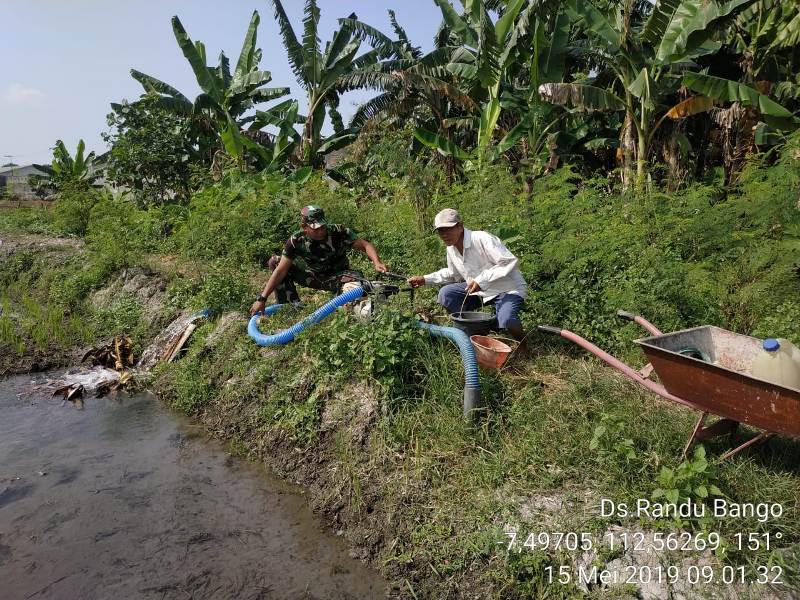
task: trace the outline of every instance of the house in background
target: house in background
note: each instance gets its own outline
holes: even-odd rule
[[[0,166],[0,199],[17,200],[34,200],[41,199],[35,194],[28,181],[29,175],[45,175],[42,171],[38,170],[34,165],[24,165],[22,166],[11,163]]]

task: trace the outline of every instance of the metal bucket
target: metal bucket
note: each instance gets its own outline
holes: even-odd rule
[[[476,311],[465,311],[451,314],[451,318],[455,327],[462,330],[470,336],[475,335],[481,335],[486,336],[491,330],[496,329],[498,324],[496,316],[491,313]]]

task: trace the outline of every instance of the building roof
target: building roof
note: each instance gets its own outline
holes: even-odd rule
[[[0,175],[16,176],[16,177],[34,174],[45,174],[37,168],[34,164],[29,165],[15,165],[11,166],[5,165],[0,168]]]

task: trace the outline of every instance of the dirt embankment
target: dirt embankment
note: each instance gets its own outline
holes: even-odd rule
[[[94,331],[94,317],[102,311],[112,309],[119,298],[124,296],[133,297],[141,309],[141,323],[153,335],[175,315],[164,311],[166,282],[159,274],[138,267],[123,270],[116,274],[101,288],[89,293],[85,314],[81,314],[82,321],[87,331]],[[0,232],[0,266],[26,255],[34,262],[41,263],[40,272],[55,271],[54,280],[65,276],[58,272],[59,266],[71,262],[89,264],[88,251],[83,241],[78,239]],[[86,351],[92,347],[109,341],[100,330],[96,339],[88,345],[85,340],[68,340],[64,343],[34,344],[25,339],[22,355],[12,348],[5,352],[0,338],[0,376],[37,372],[79,364]],[[0,293],[0,317],[5,316],[16,329],[23,320],[25,309],[11,302],[3,315],[2,293]],[[78,310],[74,307],[64,309],[63,317],[75,317]],[[29,298],[40,303],[48,303],[48,298],[38,297],[32,292]],[[53,306],[43,307],[51,311]],[[33,268],[29,264],[24,269]]]
[[[321,429],[312,447],[300,449],[295,441],[278,429],[252,429],[254,412],[258,410],[257,402],[208,403],[198,418],[212,434],[223,440],[234,441],[239,452],[263,462],[289,481],[300,484],[306,489],[309,503],[324,519],[336,534],[344,536],[351,546],[350,556],[365,561],[385,572],[380,563],[381,551],[397,530],[392,515],[376,509],[381,502],[378,478],[373,482],[366,481],[355,497],[352,480],[345,473],[336,449],[346,445],[354,461],[362,464],[367,456],[371,427],[379,416],[379,406],[374,391],[367,384],[357,384],[328,398],[321,420]],[[125,269],[114,276],[105,286],[89,295],[87,305],[89,311],[107,310],[123,294],[133,296],[141,308],[141,321],[150,331],[157,332],[177,316],[164,309],[166,281],[159,275],[140,268]],[[58,265],[87,251],[80,240],[1,233],[0,261],[10,260],[14,254],[29,252],[51,265]],[[89,347],[78,344],[59,352],[44,352],[29,348],[20,356],[10,353],[0,360],[0,377],[77,365]],[[216,329],[204,342],[210,348],[233,327],[244,336],[245,315],[229,312],[217,318]],[[311,383],[301,381],[293,393],[299,397],[309,393]],[[217,382],[223,385],[235,385],[236,382]],[[389,569],[389,578],[398,574]],[[395,597],[404,597],[398,590]]]
[[[3,231],[0,234],[0,267],[7,264],[17,256],[27,254],[46,261],[50,264],[58,264],[85,251],[85,247],[82,241],[71,238],[60,238]],[[74,363],[80,360],[79,348],[75,347],[66,352],[57,353],[37,350],[27,343],[22,354],[10,348],[4,348],[0,340],[0,377],[47,370]],[[21,317],[14,306],[4,306],[0,302],[0,317],[4,317],[13,324]],[[0,301],[4,297],[0,291]]]
[[[222,394],[204,406],[198,418],[217,437],[230,441],[231,447],[243,455],[263,462],[281,477],[304,488],[310,505],[335,533],[344,537],[350,546],[349,555],[368,563],[395,585],[389,596],[395,598],[432,597],[484,598],[491,594],[492,585],[478,572],[461,574],[449,581],[432,571],[423,551],[403,562],[388,560],[396,544],[408,545],[410,506],[430,504],[430,491],[411,483],[402,498],[387,492],[393,479],[402,476],[396,463],[383,464],[374,445],[379,443],[377,429],[382,410],[378,392],[371,384],[357,380],[333,390],[319,383],[310,365],[298,365],[287,402],[301,403],[311,396],[322,396],[321,412],[311,444],[294,439],[283,429],[266,425],[259,414],[261,403],[253,399],[243,399],[235,394]],[[247,318],[241,314],[229,313],[218,317],[214,330],[205,338],[203,353],[215,353],[216,346],[229,336],[244,335]],[[248,387],[246,380],[210,381],[216,387],[236,386],[243,389]],[[266,361],[282,351],[276,348],[262,348],[260,352]],[[275,389],[274,393],[285,394],[287,389]]]
[[[326,397],[318,433],[310,447],[296,441],[279,429],[267,429],[253,426],[257,421],[258,404],[242,402],[235,399],[207,405],[200,418],[209,430],[219,437],[236,441],[243,451],[262,460],[285,478],[302,485],[308,490],[310,502],[316,510],[325,514],[331,527],[347,537],[354,547],[350,554],[365,560],[376,559],[384,545],[395,529],[391,516],[374,510],[380,502],[380,477],[355,484],[355,472],[361,471],[369,454],[370,436],[380,410],[375,390],[365,383],[355,383]],[[298,399],[310,394],[312,384],[310,377],[303,377],[293,392]],[[220,327],[230,326],[232,319],[222,318]],[[352,462],[346,466],[342,457],[344,452]],[[343,473],[345,467],[352,472]]]
[[[85,247],[82,241],[74,238],[63,238],[51,237],[28,234],[17,234],[4,231],[0,233],[0,262],[6,261],[14,254],[22,251],[45,252],[76,252],[81,250]]]

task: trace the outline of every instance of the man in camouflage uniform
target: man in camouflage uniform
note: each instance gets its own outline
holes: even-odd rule
[[[387,268],[380,259],[375,248],[369,241],[358,237],[354,231],[341,225],[327,223],[323,209],[315,205],[308,205],[301,210],[301,230],[293,234],[286,242],[281,256],[274,255],[267,263],[272,272],[261,293],[251,307],[250,314],[254,314],[263,310],[268,296],[274,292],[278,303],[295,302],[300,300],[296,287],[296,283],[307,287],[335,292],[344,278],[340,275],[349,269],[347,251],[352,248],[365,253],[370,258],[377,272],[386,272]]]

